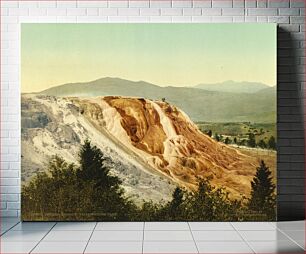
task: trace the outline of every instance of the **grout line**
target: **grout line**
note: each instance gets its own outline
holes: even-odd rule
[[[277,229],[277,222],[276,221],[274,222],[269,222],[270,225],[275,229]],[[274,223],[275,223],[275,224],[274,225]]]
[[[57,221],[50,229],[37,243],[29,252],[30,253],[32,253],[34,250],[39,244],[51,231],[55,226],[57,223]]]
[[[233,224],[231,223],[233,222],[229,222],[231,226],[234,230],[235,231],[237,231]]]
[[[143,222],[143,232],[142,245],[142,249],[141,253],[143,254],[144,248],[144,241],[145,227],[145,222]]]
[[[0,236],[4,235],[6,233],[12,229],[17,225],[21,222],[20,221],[18,222],[15,224],[14,224],[8,229],[2,233],[1,234]]]
[[[84,254],[86,250],[92,236],[97,226],[98,222],[94,222],[96,223],[94,227],[88,240],[84,249],[83,254]]]
[[[186,222],[188,225],[190,232],[192,236],[192,238],[196,247],[197,253],[200,253],[196,242],[194,238],[193,233],[190,226],[189,222]]]
[[[254,252],[252,253],[256,253],[256,252],[249,243],[245,238],[244,240],[244,237],[240,234],[239,230],[236,229],[232,223],[231,221],[230,223],[233,228],[234,228],[235,232],[237,232],[240,237],[242,238],[243,242],[245,242],[249,248]]]
[[[304,250],[305,250],[305,247],[302,246],[291,237],[285,233],[286,232],[278,228],[276,229],[282,233],[293,242]]]

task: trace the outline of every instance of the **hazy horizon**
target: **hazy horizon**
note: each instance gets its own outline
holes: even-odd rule
[[[160,87],[171,87],[190,88],[197,88],[196,86],[201,84],[214,85],[222,84],[227,82],[242,83],[244,82],[249,83],[260,83],[264,85],[266,85],[270,87],[275,87],[275,85],[273,86],[260,82],[254,81],[243,81],[229,80],[225,80],[221,82],[215,83],[204,83],[204,82],[192,85],[183,86],[185,85],[178,86],[172,85],[167,85],[161,86],[161,85],[146,81],[147,80],[129,80],[118,77],[112,77],[106,76],[108,77],[103,77],[96,79],[79,82],[68,82],[63,84],[59,84],[52,86],[48,87],[48,88],[36,91],[22,91],[22,93],[32,93],[41,92],[50,88],[53,88],[58,87],[62,85],[71,84],[77,84],[82,83],[86,84],[87,83],[94,82],[94,81],[108,78],[113,79],[120,79],[129,81],[134,82],[143,82],[147,83]]]
[[[272,86],[276,86],[276,24],[113,24],[28,24],[21,24],[21,92],[38,92],[53,87],[68,83],[77,83],[88,82],[106,77],[111,77],[125,79],[132,81],[143,81],[163,87],[169,86],[180,87],[191,87],[201,84],[207,84],[222,83],[229,80],[237,82],[256,82]]]

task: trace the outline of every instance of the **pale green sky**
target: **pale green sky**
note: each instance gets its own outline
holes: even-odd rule
[[[142,80],[162,86],[193,86],[200,83],[209,83],[222,82],[228,80],[261,82],[272,86],[276,85],[276,24],[271,24],[21,24],[21,70],[22,92],[34,92],[65,83],[90,81],[104,77],[117,77],[135,81]]]

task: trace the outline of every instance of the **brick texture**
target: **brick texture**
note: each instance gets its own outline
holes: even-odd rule
[[[305,212],[304,201],[305,182],[304,145],[304,119],[305,51],[305,0],[161,0],[85,1],[0,1],[1,8],[1,121],[1,215],[15,217],[20,215],[20,127],[19,44],[19,23],[24,22],[163,22],[261,22],[279,23],[278,32],[278,220],[303,219]]]

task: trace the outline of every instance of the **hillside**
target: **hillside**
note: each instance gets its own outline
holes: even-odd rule
[[[209,91],[227,92],[238,93],[255,93],[262,90],[263,89],[269,88],[270,87],[262,83],[254,82],[237,82],[229,80],[221,83],[207,84],[200,84],[195,86],[195,88],[198,88]]]
[[[91,140],[93,144],[100,148],[107,158],[107,166],[110,167],[112,174],[118,175],[127,194],[136,202],[143,199],[158,202],[171,199],[171,194],[175,187],[170,181],[155,172],[153,174],[151,169],[141,161],[131,156],[127,157],[125,152],[116,139],[112,138],[104,128],[97,128],[91,124],[89,120],[80,114],[80,109],[67,98],[58,98],[51,96],[45,96],[29,94],[21,96],[21,157],[22,173],[21,177],[23,184],[27,183],[39,172],[44,171],[51,156],[56,154],[61,156],[68,162],[75,163],[78,159],[78,154],[81,144],[87,139]]]
[[[276,100],[276,90],[267,89],[267,93],[263,89],[257,97],[253,94],[243,93],[236,93],[208,91],[202,89],[187,87],[162,87],[142,81],[136,82],[115,78],[103,78],[91,82],[79,83],[71,83],[58,86],[42,91],[41,94],[51,95],[64,97],[69,96],[87,97],[96,96],[118,96],[139,97],[156,100],[166,99],[166,101],[180,108],[190,116],[193,121],[218,122],[241,122],[245,121],[258,122],[275,122]]]
[[[22,178],[27,182],[27,177],[40,170],[52,155],[59,154],[69,161],[75,163],[79,144],[88,138],[103,151],[108,158],[112,172],[120,177],[128,194],[139,200],[144,198],[159,201],[163,199],[168,199],[175,185],[183,186],[191,190],[195,189],[197,185],[197,177],[212,177],[211,181],[215,186],[224,187],[234,196],[238,197],[242,193],[248,195],[250,190],[250,182],[258,164],[258,159],[247,155],[234,148],[218,142],[203,134],[184,112],[169,103],[138,98],[112,96],[88,98],[70,97],[60,98],[49,96],[28,94],[22,96],[22,163],[23,173]]]

